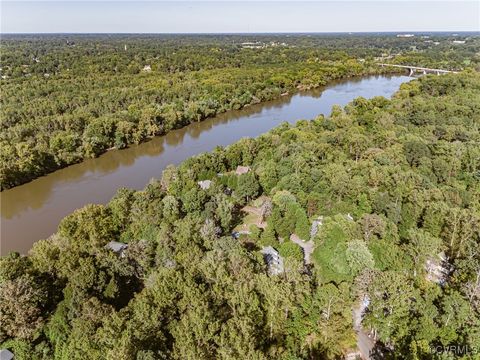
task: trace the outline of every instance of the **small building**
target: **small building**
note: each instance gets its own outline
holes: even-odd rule
[[[10,351],[7,349],[1,349],[0,352],[0,360],[12,360],[14,358],[14,354]]]
[[[251,170],[249,166],[238,166],[235,172],[236,175],[240,175],[245,174],[249,172]]]
[[[121,257],[125,257],[125,251],[128,247],[128,245],[120,242],[112,241],[105,245],[105,249],[106,248],[112,251]]]
[[[151,70],[151,65],[147,65],[149,64],[145,65],[143,69],[142,70],[142,71],[147,72],[151,72],[152,68]]]
[[[206,190],[209,189],[212,183],[212,181],[210,180],[204,180],[202,181],[198,181],[198,184],[202,190]]]
[[[280,255],[277,250],[275,250],[272,246],[268,246],[262,248],[261,252],[267,265],[268,269],[268,273],[271,275],[279,275],[284,272],[284,268],[283,259]]]
[[[464,44],[467,42],[464,40],[455,40],[454,39],[453,44]]]

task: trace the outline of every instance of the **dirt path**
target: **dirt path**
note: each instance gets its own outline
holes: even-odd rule
[[[353,322],[354,322],[353,326],[355,331],[357,335],[357,346],[360,352],[362,359],[367,360],[374,359],[370,355],[373,349],[375,344],[373,340],[369,337],[361,325],[362,315],[368,305],[365,301],[361,301],[353,310]]]

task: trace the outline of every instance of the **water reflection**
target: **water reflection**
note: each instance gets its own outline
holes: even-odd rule
[[[213,149],[217,146],[225,146],[245,137],[253,137],[265,132],[284,121],[293,123],[300,119],[310,119],[320,114],[329,114],[334,104],[344,105],[357,96],[371,97],[379,95],[388,97],[396,91],[401,83],[409,80],[409,77],[399,76],[390,77],[379,76],[360,79],[351,79],[334,83],[324,88],[284,97],[267,103],[254,105],[241,110],[233,111],[175,130],[164,136],[155,138],[148,142],[122,150],[108,152],[96,159],[90,159],[1,193],[1,241],[0,254],[5,254],[12,250],[26,252],[36,240],[47,237],[55,231],[61,218],[87,203],[105,203],[113,196],[118,188],[125,187],[140,189],[152,178],[159,177],[168,164],[177,164],[189,157]]]

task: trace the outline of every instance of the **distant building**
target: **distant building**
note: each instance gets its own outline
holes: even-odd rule
[[[199,181],[198,184],[202,190],[206,190],[209,189],[212,183],[212,181],[210,180],[202,180],[204,181]]]
[[[454,39],[453,44],[464,44],[467,42],[464,40],[455,40]]]
[[[277,250],[275,250],[272,246],[268,246],[262,248],[261,252],[263,255],[268,268],[268,273],[271,275],[279,275],[284,272],[284,268],[283,259],[280,255]]]
[[[143,69],[142,70],[142,71],[147,72],[151,72],[152,68],[151,70],[151,65],[145,65]]]
[[[235,172],[237,174],[235,175],[240,175],[248,173],[251,170],[249,166],[238,166]]]
[[[105,248],[109,249],[114,252],[121,257],[125,257],[125,253],[124,252],[128,247],[128,245],[120,242],[112,241],[107,244],[106,244]]]
[[[397,34],[397,37],[400,38],[410,38],[416,36],[413,34]]]
[[[265,46],[263,43],[259,42],[244,42],[241,44],[243,48],[245,48],[256,49],[261,48]]]
[[[0,360],[12,360],[14,358],[14,354],[7,349],[1,349],[0,352]]]

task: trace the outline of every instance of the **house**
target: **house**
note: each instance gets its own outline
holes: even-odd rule
[[[455,40],[454,39],[453,44],[465,44],[466,41],[462,40]]]
[[[248,173],[251,170],[249,166],[238,166],[235,172],[237,174],[235,175],[240,175]]]
[[[435,257],[431,257],[427,259],[425,265],[425,269],[427,273],[426,275],[426,279],[431,282],[434,282],[440,285],[444,285],[447,281],[452,269],[451,270],[451,265],[448,261],[448,257],[442,252]]]
[[[14,358],[14,354],[7,349],[1,349],[0,352],[0,360],[12,360]]]
[[[128,245],[120,242],[112,241],[107,244],[106,244],[105,248],[109,249],[114,252],[121,257],[125,257],[125,253],[124,252],[128,247]]]
[[[151,70],[151,65],[145,65],[143,69],[142,70],[142,71],[147,72],[151,72],[152,68]]]
[[[212,181],[210,180],[202,180],[204,181],[199,181],[198,184],[202,190],[206,190],[209,189],[212,183]]]
[[[268,273],[271,275],[278,275],[284,272],[284,268],[283,259],[280,255],[277,250],[275,250],[272,246],[268,246],[262,248],[261,252],[267,265],[268,269]]]
[[[310,238],[313,239],[316,235],[317,234],[320,227],[321,226],[323,225],[323,216],[319,216],[317,219],[312,222],[312,224],[310,234]]]

